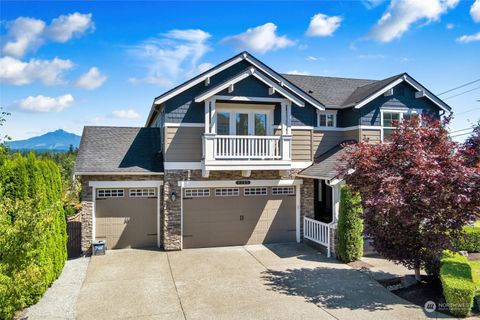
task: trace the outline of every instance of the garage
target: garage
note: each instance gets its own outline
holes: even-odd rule
[[[233,187],[183,188],[183,248],[192,248],[277,243],[296,242],[296,201],[297,191],[295,186],[254,186],[242,187],[237,186]]]
[[[95,189],[95,240],[105,240],[108,249],[136,248],[150,247],[157,246],[157,222],[158,188],[152,187],[135,187],[125,188],[118,187],[114,188],[99,188]]]

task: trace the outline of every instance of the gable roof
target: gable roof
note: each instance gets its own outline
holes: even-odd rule
[[[111,173],[140,174],[157,174],[163,172],[163,160],[161,151],[160,128],[114,127],[102,127],[86,126],[84,128],[74,169],[76,175]]]
[[[274,89],[277,93],[283,96],[297,105],[303,108],[304,103],[284,88],[277,84],[272,80],[254,67],[250,67],[238,74],[220,83],[214,87],[206,90],[195,97],[195,102],[201,102],[211,97],[217,93],[222,91],[227,88],[251,76],[252,76]]]
[[[338,166],[342,163],[341,161],[342,157],[346,154],[345,145],[354,142],[352,141],[346,141],[332,148],[314,159],[314,163],[310,166],[296,174],[301,177],[305,177],[321,179],[331,180],[337,177],[339,173],[338,170]]]
[[[377,80],[357,79],[333,77],[313,76],[301,75],[283,74],[283,76],[327,106],[341,106],[347,97],[351,95],[358,87],[377,82]]]
[[[402,73],[382,80],[354,79],[316,76],[294,75],[285,74],[284,76],[307,92],[315,97],[327,106],[341,109],[351,107],[360,108],[372,100],[385,93],[386,91],[404,81],[416,89],[420,96],[430,100],[441,109],[449,112],[452,108],[406,73]]]
[[[272,69],[246,51],[243,51],[235,56],[219,64],[191,79],[156,97],[154,101],[146,122],[146,126],[148,126],[153,118],[156,111],[157,111],[155,106],[161,104],[182,92],[202,82],[220,72],[244,60],[246,60],[256,68],[276,81],[278,85],[287,89],[310,104],[319,109],[324,110],[324,105],[313,97]]]

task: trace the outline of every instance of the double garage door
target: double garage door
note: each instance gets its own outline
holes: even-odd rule
[[[106,240],[108,250],[111,249],[152,247],[157,245],[157,188],[119,188],[115,189],[96,189],[95,214],[95,232],[96,240]]]
[[[296,215],[295,186],[287,187],[245,187],[223,188],[189,188],[183,189],[183,248],[191,248],[240,245],[270,243],[296,242]]]

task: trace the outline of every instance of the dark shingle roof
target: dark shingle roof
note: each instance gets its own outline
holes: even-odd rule
[[[163,159],[160,151],[161,145],[159,128],[114,127],[96,127],[86,126],[83,131],[82,137],[76,161],[74,170],[76,174],[87,173],[118,172],[133,173],[154,173],[163,172]]]
[[[373,94],[377,92],[391,83],[402,77],[403,77],[404,73],[402,73],[382,80],[376,81],[370,84],[365,85],[356,89],[341,105],[346,106],[358,103],[363,100],[367,98]]]
[[[344,102],[356,89],[379,81],[376,80],[361,79],[339,78],[334,77],[312,76],[300,75],[282,74],[282,76],[304,91],[312,96],[319,101],[328,106],[342,106]]]
[[[346,153],[345,144],[353,143],[353,141],[346,141],[334,147],[316,158],[313,164],[309,167],[299,172],[298,176],[304,176],[321,178],[330,180],[338,176],[338,169],[341,164],[341,159]]]

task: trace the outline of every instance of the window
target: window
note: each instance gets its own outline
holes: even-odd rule
[[[267,114],[263,113],[255,113],[254,118],[255,124],[255,128],[254,128],[256,137],[257,136],[264,136],[266,135],[267,127]]]
[[[409,120],[417,113],[414,111],[381,111],[382,134],[382,141],[389,141],[393,132],[399,123],[404,120]]]
[[[319,111],[318,114],[317,126],[323,128],[327,128],[332,127],[330,128],[336,127],[336,112],[332,111]]]
[[[239,188],[218,188],[216,189],[215,190],[215,196],[225,197],[232,196],[239,196]]]
[[[98,189],[97,192],[97,198],[109,198],[124,197],[124,190],[122,189]]]
[[[230,113],[226,112],[219,112],[217,115],[217,133],[220,135],[229,135],[230,133]]]
[[[292,186],[288,186],[290,187],[272,187],[272,195],[295,195],[295,188]]]
[[[205,189],[185,189],[185,197],[189,198],[208,197],[210,196],[210,190],[207,188],[203,188]]]
[[[248,135],[248,113],[237,113],[236,116],[236,135]]]
[[[143,188],[141,189],[130,189],[129,192],[129,196],[132,197],[155,197],[156,195],[156,189],[154,188]]]
[[[250,188],[245,188],[244,191],[244,195],[247,196],[265,195],[267,195],[267,188],[265,187],[252,187]]]

